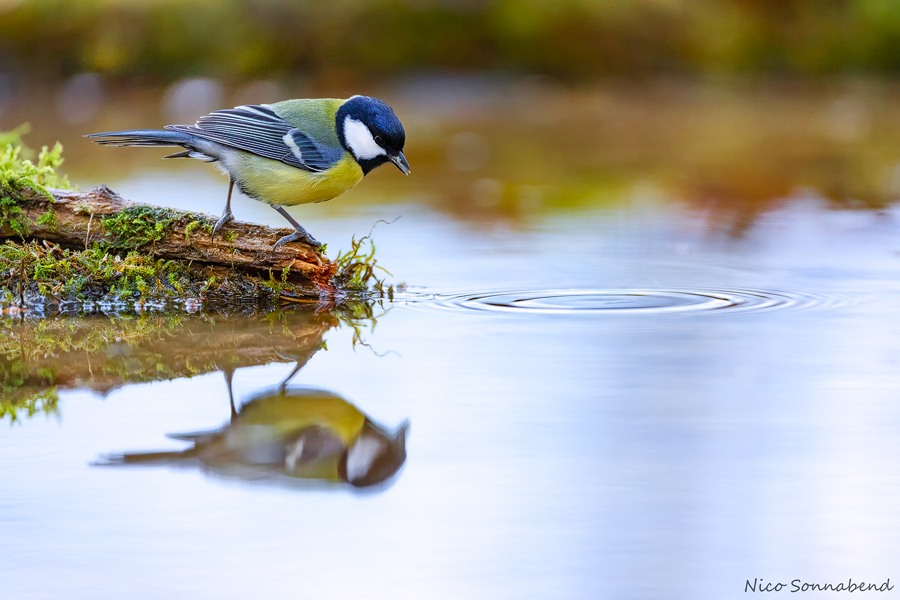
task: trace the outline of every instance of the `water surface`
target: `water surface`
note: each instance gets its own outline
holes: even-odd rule
[[[666,199],[639,177],[626,184],[616,202],[533,212],[509,218],[479,214],[458,218],[419,194],[297,209],[302,223],[335,251],[352,234],[365,234],[377,219],[403,218],[375,231],[379,259],[406,287],[366,319],[303,306],[266,316],[46,316],[11,314],[3,320],[4,394],[36,409],[20,408],[0,438],[3,461],[0,501],[0,578],[5,598],[156,598],[177,595],[205,598],[325,598],[351,595],[376,598],[741,598],[746,580],[831,582],[895,580],[900,526],[895,499],[900,491],[899,325],[900,212],[893,208],[837,208],[814,191],[798,188],[736,227],[716,209]],[[183,452],[193,444],[166,435],[227,430],[284,390],[327,399],[327,407],[394,436],[409,422],[397,471],[375,486],[353,486],[334,464],[302,480],[284,472],[302,436],[285,423],[309,423],[310,407],[272,410],[259,433],[255,450],[207,460],[163,460],[111,465],[130,452]],[[224,181],[199,166],[176,173],[144,169],[111,186],[126,197],[217,213],[224,196]],[[233,208],[240,219],[281,224],[271,210],[239,197]],[[330,438],[302,438],[329,456]]]

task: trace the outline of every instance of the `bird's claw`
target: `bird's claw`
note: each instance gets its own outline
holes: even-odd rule
[[[276,250],[281,246],[290,242],[297,241],[301,241],[315,248],[320,248],[324,245],[307,234],[305,236],[303,233],[295,231],[295,232],[278,240],[273,247],[273,251]]]
[[[216,224],[213,229],[210,240],[212,241],[215,237],[216,234],[224,225],[233,220],[233,215],[230,210],[226,210]]]

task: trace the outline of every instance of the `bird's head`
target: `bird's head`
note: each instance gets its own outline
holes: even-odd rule
[[[406,459],[406,440],[409,430],[409,421],[405,421],[393,435],[381,427],[366,419],[362,431],[350,445],[344,455],[338,468],[339,477],[356,488],[364,488],[383,483],[392,477],[402,466]]]
[[[380,100],[365,96],[354,96],[344,103],[339,109],[336,116],[336,125],[339,138],[343,146],[361,166],[365,174],[381,164],[392,162],[406,175],[410,173],[409,165],[403,153],[405,142],[405,131],[400,121],[390,107]]]

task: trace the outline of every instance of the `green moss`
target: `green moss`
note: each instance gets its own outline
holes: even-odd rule
[[[285,292],[289,290],[290,285],[288,281],[288,277],[290,272],[290,268],[286,268],[282,270],[280,278],[276,279],[272,271],[268,271],[269,279],[267,280],[261,280],[262,285],[270,289],[276,297],[282,296]]]
[[[5,284],[7,289],[26,290],[32,294],[60,301],[84,301],[104,298],[110,300],[142,299],[149,300],[179,297],[190,285],[192,274],[187,265],[174,261],[158,260],[133,252],[124,257],[110,254],[98,246],[84,251],[65,250],[53,245],[46,246],[35,243],[21,245],[9,243],[0,246],[0,284]]]
[[[241,310],[244,302],[261,303],[260,308],[270,307],[280,301],[280,297],[309,297],[311,290],[308,285],[288,280],[289,271],[285,270],[277,277],[271,273],[265,278],[243,271],[192,263],[187,261],[157,259],[145,253],[133,251],[120,255],[98,244],[87,250],[70,250],[45,242],[17,243],[8,241],[0,246],[0,304],[35,305],[50,302],[70,302],[159,303],[174,308],[173,302],[189,299],[205,302],[233,304],[232,310]]]
[[[158,377],[144,376],[142,365],[135,365],[132,357],[128,354],[108,356],[105,351],[112,344],[126,344],[130,346],[171,335],[184,321],[185,315],[162,317],[148,316],[130,317],[18,320],[0,316],[0,328],[9,333],[0,337],[0,422],[7,417],[13,422],[42,413],[50,415],[58,412],[57,386],[71,380],[73,365],[82,365],[81,358],[73,362],[73,358],[88,356],[84,374],[78,372],[78,378],[86,381],[98,376],[113,374],[138,380],[151,380]],[[90,367],[91,355],[101,364]],[[163,357],[147,357],[155,363]],[[57,370],[64,372],[58,377]]]
[[[23,325],[7,317],[0,317],[0,327],[16,334],[0,337],[0,357],[33,361],[67,353],[100,353],[112,343],[124,342],[130,345],[165,336],[179,329],[188,317],[184,315],[172,315],[163,317],[146,315],[136,316],[117,316],[112,317],[92,318],[88,317],[28,320]],[[55,371],[41,367],[37,372],[41,379],[41,383],[55,384]],[[0,382],[11,382],[10,373],[6,371]],[[0,369],[4,363],[0,362]]]
[[[38,224],[46,225],[55,231],[57,228],[57,220],[55,211],[51,208],[47,208],[49,209],[36,220]]]
[[[384,288],[384,280],[376,277],[376,269],[390,275],[386,269],[377,265],[375,245],[371,238],[372,230],[380,223],[389,223],[385,221],[378,221],[372,228],[369,233],[358,240],[354,236],[351,241],[351,248],[348,252],[340,253],[334,261],[337,266],[337,271],[333,279],[334,284],[341,290],[359,293],[375,293],[382,297],[386,294],[394,295],[392,287]],[[368,250],[363,249],[368,240]]]
[[[30,233],[28,221],[24,217],[21,209],[16,198],[10,195],[0,195],[0,228],[8,227],[23,239]]]
[[[198,229],[211,233],[213,222],[204,216],[193,213],[187,213],[168,208],[149,206],[132,206],[112,215],[102,217],[101,223],[107,235],[113,239],[103,242],[105,248],[121,250],[136,250],[149,246],[155,249],[155,244],[172,233],[175,228],[180,226],[185,228],[185,238]]]
[[[21,135],[27,132],[27,127],[21,127],[9,133],[0,133],[0,147],[0,196],[17,199],[21,198],[21,193],[28,188],[52,200],[48,187],[67,189],[73,189],[65,176],[58,174],[56,170],[63,162],[61,145],[57,142],[51,151],[44,146],[39,154],[37,165],[25,157],[31,152],[22,144]]]
[[[201,219],[197,219],[188,223],[185,227],[185,240],[189,241],[191,233],[198,229],[202,229],[206,234],[211,234],[213,226],[212,223]]]
[[[9,146],[19,147],[21,158],[31,160],[35,154],[35,152],[23,144],[22,137],[30,131],[30,124],[26,123],[19,126],[11,131],[5,132],[0,131],[0,148],[5,148]]]
[[[21,137],[28,131],[28,126],[24,125],[10,132],[0,132],[0,228],[7,227],[24,239],[29,233],[29,225],[18,204],[24,191],[31,190],[52,200],[52,196],[47,188],[51,187],[68,189],[72,189],[67,179],[55,171],[62,163],[62,147],[58,142],[51,151],[46,146],[42,148],[36,164],[29,159],[35,153],[23,145]]]
[[[123,249],[136,249],[156,243],[171,232],[175,225],[182,217],[180,213],[170,209],[146,206],[127,207],[114,215],[102,217],[101,223],[107,234],[112,237],[112,241],[104,243],[110,248]]]
[[[59,396],[55,387],[35,392],[26,389],[25,394],[16,394],[14,389],[4,393],[0,399],[0,422],[9,417],[11,424],[26,418],[30,418],[41,413],[47,415],[58,414],[58,406]]]

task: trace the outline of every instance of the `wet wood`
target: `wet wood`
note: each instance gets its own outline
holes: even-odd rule
[[[206,265],[241,269],[256,273],[290,268],[292,281],[304,277],[325,292],[333,291],[330,281],[337,267],[313,247],[300,242],[293,242],[272,250],[278,239],[293,232],[293,229],[279,229],[237,221],[232,221],[220,230],[214,240],[202,226],[187,232],[189,224],[200,219],[203,224],[215,223],[217,217],[172,209],[166,209],[181,215],[162,239],[137,249],[159,258],[189,261]],[[29,222],[30,237],[51,242],[66,247],[83,249],[96,242],[116,243],[116,239],[103,227],[102,220],[131,207],[159,208],[126,200],[106,187],[102,186],[87,192],[51,189],[53,201],[39,194],[28,192],[19,204]],[[55,223],[41,223],[39,218],[51,209],[55,214]],[[0,238],[19,237],[8,227],[0,227]]]

